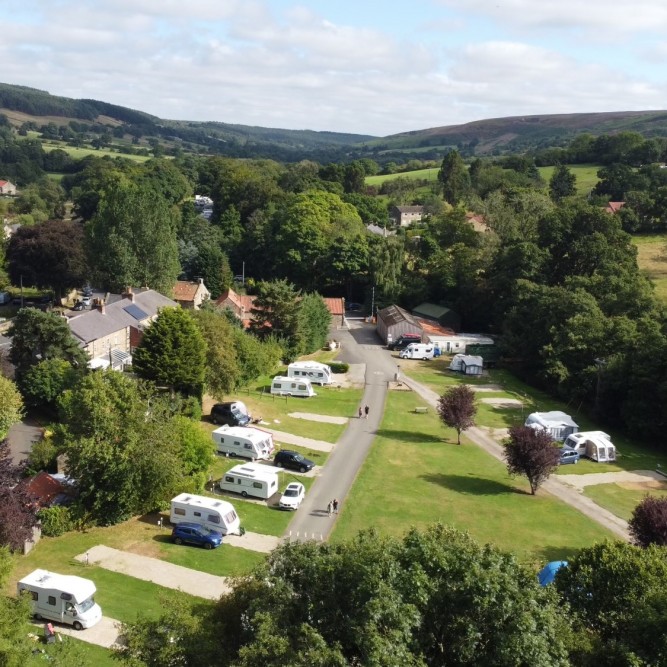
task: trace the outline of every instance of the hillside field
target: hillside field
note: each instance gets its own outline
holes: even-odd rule
[[[656,295],[663,303],[667,303],[667,234],[652,234],[648,235],[633,236],[633,243],[637,246],[638,254],[637,260],[640,269],[651,279],[655,286],[655,291]]]
[[[412,179],[424,179],[436,182],[439,167],[434,167],[420,170],[398,173],[369,176],[365,178],[365,183],[368,187],[373,185],[378,186],[388,180],[392,180],[401,177]]]
[[[587,196],[599,181],[597,173],[601,165],[581,164],[575,165],[566,165],[571,172],[576,176],[577,195]],[[548,183],[555,169],[554,165],[546,167],[539,167],[538,170],[542,178]]]

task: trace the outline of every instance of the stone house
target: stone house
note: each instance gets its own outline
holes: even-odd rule
[[[192,309],[196,310],[200,309],[202,303],[210,299],[210,292],[204,284],[203,279],[196,281],[177,281],[174,286],[173,290],[174,300],[185,309]]]
[[[389,215],[396,225],[402,227],[406,227],[416,222],[421,221],[424,214],[424,206],[392,206],[389,212]]]

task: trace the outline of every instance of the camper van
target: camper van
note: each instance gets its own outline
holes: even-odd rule
[[[269,458],[274,449],[272,433],[256,427],[229,426],[225,425],[212,431],[212,438],[216,445],[217,452],[229,456],[236,456],[253,460]]]
[[[268,499],[278,491],[279,485],[278,470],[271,466],[250,463],[235,466],[225,473],[219,483],[219,489],[240,494],[244,497],[254,497],[262,499]]]
[[[330,366],[325,364],[313,361],[297,361],[288,365],[288,377],[297,379],[306,378],[313,384],[326,385],[333,383],[333,374]]]
[[[399,358],[404,359],[419,359],[428,360],[434,357],[434,344],[412,343],[399,353]]]
[[[101,608],[94,600],[93,596],[97,589],[92,581],[76,576],[58,574],[41,569],[37,569],[19,581],[17,585],[18,592],[26,591],[30,594],[33,614],[36,619],[46,619],[71,625],[77,630],[92,627],[101,620],[102,616]]]
[[[195,523],[225,535],[230,534],[243,534],[238,516],[232,504],[223,500],[187,493],[182,493],[171,500],[170,522],[173,526],[183,522]]]
[[[310,380],[304,378],[299,379],[282,376],[275,376],[272,381],[270,393],[276,395],[286,396],[309,397],[317,395],[313,390]]]
[[[578,432],[570,434],[565,440],[564,445],[575,450],[581,455],[598,462],[610,462],[616,460],[616,448],[612,443],[609,435],[601,431],[592,431],[588,432]]]

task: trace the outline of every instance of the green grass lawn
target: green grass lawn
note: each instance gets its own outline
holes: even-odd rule
[[[649,234],[633,236],[633,243],[636,245],[638,254],[637,261],[640,269],[653,283],[655,287],[655,293],[662,303],[667,303],[667,234]]]
[[[439,170],[439,166],[413,171],[390,174],[367,176],[365,179],[365,185],[379,185],[388,180],[392,180],[401,177],[412,179],[424,179],[435,182],[437,181],[437,177]]]
[[[84,158],[92,155],[98,157],[103,157],[107,156],[116,158],[118,157],[137,162],[144,162],[152,158],[151,156],[135,155],[120,153],[116,150],[104,149],[97,149],[86,147],[77,147],[69,146],[64,143],[52,142],[42,142],[43,151],[48,152],[58,149],[66,152],[72,157],[76,159]]]
[[[587,196],[599,181],[597,173],[601,166],[588,164],[577,164],[575,165],[566,165],[572,174],[576,175],[576,184],[577,194]],[[548,183],[555,169],[555,166],[549,166],[545,167],[537,167],[542,178]]]
[[[357,531],[373,526],[383,533],[402,534],[411,526],[423,527],[434,522],[440,522],[468,531],[480,542],[494,544],[530,560],[551,560],[570,556],[578,550],[612,535],[580,513],[543,492],[533,497],[525,480],[508,478],[505,466],[474,445],[467,443],[457,447],[454,431],[445,429],[435,414],[414,414],[414,408],[424,402],[412,392],[390,392],[383,421],[372,450],[344,505],[333,536],[335,540],[351,538]]]
[[[79,647],[85,658],[86,662],[78,667],[88,667],[92,665],[96,667],[118,667],[119,662],[112,657],[113,654],[111,650],[67,636],[63,636],[63,642],[71,642]],[[59,649],[58,644],[53,644],[49,645],[39,642],[34,646],[44,651],[44,654],[38,654],[31,656],[27,663],[27,667],[37,667],[47,665],[49,660],[47,657]],[[41,630],[36,628],[35,632],[38,636],[42,636]]]
[[[667,482],[663,484],[663,488],[649,488],[645,489],[633,488],[632,485],[618,484],[604,484],[585,487],[584,494],[590,498],[596,503],[624,520],[629,520],[634,509],[647,494],[663,498],[667,497]]]

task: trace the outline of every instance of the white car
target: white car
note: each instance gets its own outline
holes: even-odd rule
[[[280,499],[279,504],[280,509],[290,510],[294,510],[298,509],[304,498],[305,494],[305,488],[303,484],[295,482],[288,485]]]

